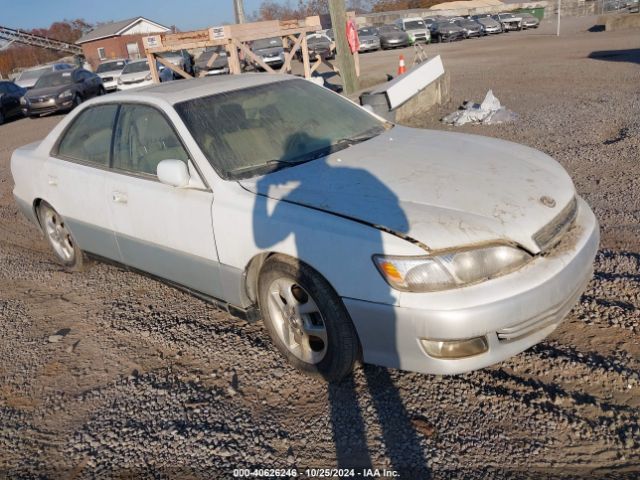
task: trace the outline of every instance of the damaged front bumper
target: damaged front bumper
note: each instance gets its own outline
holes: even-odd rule
[[[579,210],[574,224],[557,245],[548,252],[537,257],[518,271],[483,283],[459,289],[429,293],[402,293],[398,305],[379,304],[348,298],[343,299],[359,335],[365,362],[390,367],[430,374],[455,374],[479,369],[505,360],[540,342],[560,324],[578,300],[592,276],[594,259],[599,243],[599,227],[595,217],[586,203],[579,198]],[[468,354],[458,358],[437,358],[427,353],[430,345],[439,342],[448,346],[460,344],[460,351]],[[464,350],[470,341],[480,346],[476,354],[468,355],[469,350]]]

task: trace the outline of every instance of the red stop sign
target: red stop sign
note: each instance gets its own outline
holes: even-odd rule
[[[358,51],[360,46],[359,41],[355,20],[352,19],[347,21],[346,28],[346,33],[351,53],[353,54]]]

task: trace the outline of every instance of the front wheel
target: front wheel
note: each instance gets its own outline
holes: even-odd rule
[[[351,372],[359,354],[359,344],[356,332],[347,311],[340,298],[329,284],[320,274],[304,263],[292,258],[276,255],[268,259],[261,270],[258,287],[260,307],[266,328],[274,344],[293,366],[306,373],[318,375],[331,382],[338,381]]]
[[[37,213],[40,224],[47,240],[52,249],[57,260],[70,271],[77,271],[82,269],[83,261],[83,253],[76,242],[64,219],[47,203],[42,201],[37,209]]]

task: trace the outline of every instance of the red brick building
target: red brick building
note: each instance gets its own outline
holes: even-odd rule
[[[118,58],[138,59],[144,56],[144,48],[142,38],[152,34],[168,32],[170,28],[142,17],[137,17],[129,19],[102,25],[89,32],[79,39],[76,44],[81,45],[86,59],[94,69],[103,61]]]

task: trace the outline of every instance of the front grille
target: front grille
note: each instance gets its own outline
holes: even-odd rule
[[[540,249],[541,251],[545,251],[556,244],[560,240],[562,236],[571,226],[575,220],[577,215],[577,200],[575,196],[564,209],[548,224],[533,235],[533,239]]]

